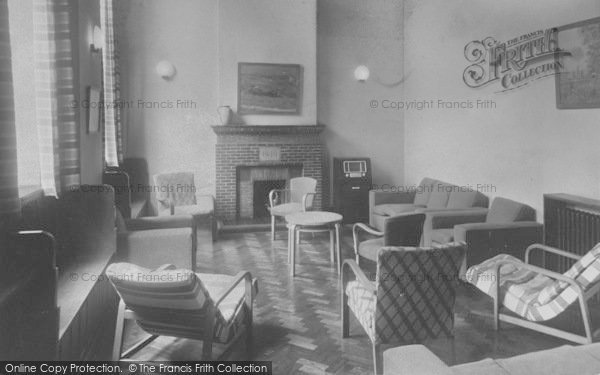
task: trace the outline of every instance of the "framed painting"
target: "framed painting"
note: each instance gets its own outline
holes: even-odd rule
[[[561,53],[556,53],[557,74],[555,75],[556,101],[557,109],[600,108],[600,17],[591,19],[567,25],[557,28],[557,43]]]
[[[248,63],[240,62],[238,66],[238,113],[243,115],[250,114],[285,115],[299,115],[302,102],[302,94],[303,74],[302,67],[297,64]]]
[[[98,87],[90,86],[88,88],[88,100],[87,104],[88,112],[88,125],[87,129],[89,134],[94,134],[99,132],[100,116],[100,90]]]

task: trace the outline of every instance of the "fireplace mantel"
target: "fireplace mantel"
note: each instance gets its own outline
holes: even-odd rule
[[[325,126],[323,125],[213,125],[212,127],[214,132],[218,135],[282,135],[313,134],[319,134],[324,130]]]

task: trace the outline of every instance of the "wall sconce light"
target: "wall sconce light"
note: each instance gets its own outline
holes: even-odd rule
[[[171,80],[175,74],[176,70],[174,66],[171,62],[166,60],[161,60],[163,61],[158,62],[155,68],[158,75],[165,80]]]
[[[369,68],[363,65],[360,65],[355,69],[354,74],[355,79],[360,82],[364,82],[369,78],[370,74]]]
[[[105,43],[103,30],[98,26],[94,26],[92,36],[92,41],[90,45],[91,52],[95,53],[99,53],[104,47],[104,41]]]

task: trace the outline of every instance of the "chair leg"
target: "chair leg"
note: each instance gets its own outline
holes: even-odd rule
[[[499,299],[498,297],[494,297],[493,300],[493,305],[494,303],[493,310],[493,316],[494,330],[497,331],[499,330],[499,307],[500,309],[499,303]]]
[[[116,321],[115,331],[113,343],[112,358],[113,361],[119,361],[121,357],[122,346],[123,342],[123,335],[125,315],[125,303],[121,300],[119,303]]]
[[[211,227],[212,235],[212,242],[216,242],[218,239],[218,223],[216,218],[214,214],[210,216]]]
[[[341,235],[340,233],[341,227],[339,223],[335,223],[335,248],[337,260],[337,267],[338,275],[341,274],[341,248],[340,239]]]
[[[254,291],[254,284],[252,279],[248,278],[245,283],[245,297],[244,302],[247,310],[246,325],[246,343],[245,341],[247,355],[249,360],[252,359],[253,339],[253,313]]]
[[[346,338],[350,337],[349,330],[349,311],[347,295],[346,294],[342,286],[342,290],[341,292],[342,296],[341,301],[342,331],[342,338]]]
[[[296,244],[296,236],[298,235],[296,230],[296,226],[292,225],[290,230],[291,240],[290,238],[291,254],[291,276],[294,277],[295,275],[296,249],[297,247]]]
[[[287,226],[288,230],[288,235],[287,254],[287,261],[289,265],[291,262],[291,253],[292,245],[291,241],[292,237],[291,227],[289,225]]]
[[[159,336],[156,335],[148,335],[148,336],[140,340],[130,348],[124,352],[122,354],[120,358],[125,359],[129,358],[145,347],[153,341]]]
[[[589,312],[589,308],[586,301],[585,301],[584,297],[580,297],[579,299],[581,311],[581,314],[584,325],[587,340],[590,345],[593,341],[593,335],[591,329],[591,321]]]
[[[212,350],[213,342],[212,338],[208,339],[207,337],[207,339],[203,341],[202,354],[202,360],[205,361],[210,361],[212,358]]]
[[[271,239],[274,240],[275,240],[275,216],[273,215],[271,215]]]
[[[330,240],[330,262],[333,263],[335,262],[334,256],[335,250],[335,243],[334,245],[335,239],[334,230],[332,229],[329,230]]]
[[[379,375],[383,373],[383,366],[382,355],[379,344],[373,344],[373,353],[374,371],[375,375]]]
[[[205,339],[203,340],[202,355],[202,361],[210,361],[212,358],[212,349],[214,337],[214,327],[216,312],[214,306],[209,306],[206,310],[206,320],[204,324],[204,333]]]

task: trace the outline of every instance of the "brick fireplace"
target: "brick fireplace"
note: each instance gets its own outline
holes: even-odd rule
[[[255,192],[271,184],[287,183],[290,178],[301,176],[311,177],[317,179],[317,195],[315,199],[315,209],[321,209],[323,178],[324,148],[320,135],[324,128],[324,125],[272,126],[244,125],[232,125],[228,126],[212,126],[217,135],[216,156],[216,215],[227,223],[242,218],[252,220],[257,213],[256,202],[260,205],[265,203],[263,196],[254,197]]]

